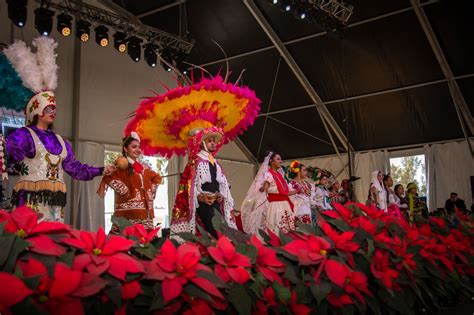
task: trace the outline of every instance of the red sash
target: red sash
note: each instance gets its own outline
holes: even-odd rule
[[[272,169],[268,170],[272,175],[274,179],[279,193],[275,194],[269,193],[267,198],[269,202],[287,201],[289,204],[292,211],[293,211],[294,207],[294,206],[288,195],[289,191],[289,188],[287,184],[282,175],[278,172]]]

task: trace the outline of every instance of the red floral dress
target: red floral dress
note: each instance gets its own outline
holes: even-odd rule
[[[298,193],[292,196],[292,200],[295,206],[295,219],[297,223],[300,222],[308,224],[312,224],[311,213],[311,195],[312,193],[311,184],[307,182],[298,183],[296,180],[293,180],[289,183],[293,190],[294,190]]]

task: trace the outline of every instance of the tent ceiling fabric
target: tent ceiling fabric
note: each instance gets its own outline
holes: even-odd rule
[[[462,138],[463,136],[447,83],[409,0],[348,0],[356,9],[341,37],[333,33],[324,34],[321,27],[299,20],[273,6],[266,0],[253,0],[276,32],[324,102],[340,127],[356,150],[363,150]],[[267,148],[277,150],[286,158],[308,157],[335,153],[315,107],[308,107],[313,103],[283,59],[278,67],[280,56],[242,1],[228,0],[186,0],[188,34],[197,41],[188,61],[197,64],[210,64],[206,68],[215,74],[224,66],[222,53],[212,40],[216,40],[225,50],[229,57],[245,54],[230,60],[231,80],[235,80],[242,70],[246,69],[242,82],[253,88],[262,100],[262,114],[270,112],[269,118],[260,115],[255,124],[240,138],[253,154],[261,161]],[[454,75],[463,77],[457,81],[472,114],[474,110],[474,42],[471,38],[474,27],[474,19],[470,18],[469,1],[426,0],[421,2]],[[142,22],[171,33],[180,33],[180,6],[175,6],[142,18]],[[136,16],[176,1],[113,0]],[[303,40],[296,39],[315,34],[319,35]],[[307,108],[291,111],[286,110],[303,106]],[[262,132],[266,129],[261,145]]]

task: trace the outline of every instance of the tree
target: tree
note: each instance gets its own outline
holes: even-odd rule
[[[427,192],[426,179],[426,170],[424,161],[418,156],[407,156],[402,158],[401,159],[401,163],[397,165],[392,162],[390,166],[391,170],[391,175],[395,184],[401,183],[406,187],[407,183],[413,182],[417,185],[418,189],[419,196],[426,196]]]

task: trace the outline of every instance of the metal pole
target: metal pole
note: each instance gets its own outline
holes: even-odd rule
[[[316,104],[318,112],[323,120],[324,118],[343,146],[347,146],[347,140],[345,136],[315,90],[314,89],[311,84],[280,39],[253,1],[249,0],[244,0],[244,3],[250,12],[270,39],[286,62],[315,104]],[[336,153],[338,150],[336,146],[335,146]]]

